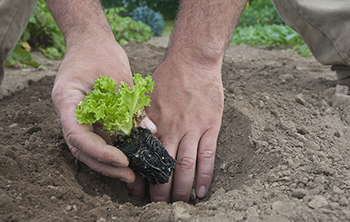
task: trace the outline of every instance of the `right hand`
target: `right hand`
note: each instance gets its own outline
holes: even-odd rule
[[[58,71],[52,93],[52,98],[58,114],[61,121],[64,137],[70,150],[75,157],[95,171],[109,177],[118,178],[127,183],[132,183],[135,179],[135,175],[133,171],[127,167],[129,163],[127,157],[118,149],[108,144],[111,141],[109,135],[103,133],[97,125],[79,124],[75,116],[75,110],[80,101],[84,100],[87,91],[91,92],[96,79],[105,74],[110,78],[113,78],[118,84],[122,81],[132,87],[133,83],[128,57],[125,52],[117,42],[113,39],[103,39],[103,41],[97,40],[92,37],[90,39],[86,39],[67,49],[65,57]]]

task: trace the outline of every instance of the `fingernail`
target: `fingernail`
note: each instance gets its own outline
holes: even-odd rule
[[[206,194],[206,187],[203,185],[199,187],[197,195],[198,198],[204,198]]]
[[[130,183],[127,179],[121,178],[119,178],[119,180],[127,184],[131,184]]]
[[[141,127],[149,129],[152,133],[154,133],[158,130],[157,129],[154,123],[147,117],[146,117],[141,121],[140,125]]]

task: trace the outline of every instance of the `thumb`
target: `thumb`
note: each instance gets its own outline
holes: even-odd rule
[[[140,127],[149,129],[154,135],[157,131],[157,128],[155,124],[149,119],[147,115],[141,120],[141,121],[139,125]]]

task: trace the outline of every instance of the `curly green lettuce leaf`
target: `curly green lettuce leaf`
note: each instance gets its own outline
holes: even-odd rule
[[[93,91],[90,94],[88,91],[84,100],[78,104],[78,108],[76,110],[76,115],[77,119],[80,124],[93,124],[97,122],[102,124],[105,131],[112,135],[114,132],[119,132],[129,136],[134,125],[134,121],[133,116],[145,107],[150,105],[150,97],[145,94],[153,91],[154,83],[152,80],[151,76],[147,76],[144,80],[140,74],[135,74],[133,78],[134,82],[134,86],[128,87],[126,83],[122,82],[118,90],[117,89],[117,84],[113,79],[109,78],[105,75],[96,80]]]

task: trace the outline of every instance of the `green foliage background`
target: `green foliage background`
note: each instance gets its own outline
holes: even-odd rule
[[[37,67],[41,64],[33,60],[29,50],[33,49],[39,50],[45,54],[45,56],[51,59],[62,59],[65,52],[65,45],[64,38],[60,31],[49,10],[45,1],[46,0],[38,0],[36,7],[22,36],[11,55],[5,63],[5,66],[13,66],[17,64],[21,66],[25,66],[27,65]],[[142,23],[133,21],[131,17],[122,17],[118,15],[121,9],[119,8],[109,8],[104,10],[106,16],[116,40],[121,44],[125,44],[130,41],[146,42],[152,38],[154,34],[152,31],[150,26]]]
[[[60,31],[53,18],[46,4],[45,0],[39,0],[33,13],[30,19],[26,29],[21,38],[23,41],[27,41],[32,48],[38,49],[44,53],[48,58],[53,59],[61,59],[65,51],[65,44],[63,36]]]
[[[248,45],[265,48],[265,47],[282,46],[289,48],[290,51],[296,51],[303,57],[311,56],[311,52],[298,33],[291,29],[291,28],[284,24],[270,0],[254,0],[249,2],[243,12],[238,26],[235,30],[232,37],[231,42],[240,45]]]
[[[305,43],[297,33],[284,24],[270,0],[251,0],[243,11],[241,19],[233,34],[231,42],[240,45],[249,45],[259,47],[284,46],[288,48],[292,51],[297,51],[302,56],[310,56],[311,54]],[[27,27],[16,47],[13,52],[5,63],[5,66],[13,66],[17,64],[21,66],[29,65],[37,68],[41,64],[33,60],[29,50],[34,49],[42,51],[49,59],[61,59],[65,52],[65,46],[64,39],[57,26],[44,0],[38,0],[36,7]],[[128,16],[124,17],[120,7],[124,7],[125,15],[140,6],[146,5],[155,11],[161,13],[165,19],[171,19],[173,22],[178,6],[179,0],[101,0],[105,9],[105,13],[117,41],[121,44],[125,44],[129,41],[134,41],[145,42],[151,39],[154,34],[151,30],[151,27],[140,22],[135,22]],[[168,20],[165,24],[174,24]],[[172,30],[166,26],[165,30]]]
[[[239,24],[240,27],[249,26],[253,26],[257,24],[265,25],[269,25],[274,24],[279,25],[284,24],[277,11],[274,7],[270,0],[253,0],[248,3],[246,7],[241,16]]]
[[[138,7],[131,12],[132,17],[133,21],[141,21],[141,22],[150,26],[155,36],[161,36],[164,29],[165,25],[164,19],[161,13],[157,12],[156,12],[147,6],[141,6],[143,7]]]
[[[103,0],[101,1],[102,5],[106,8],[117,7],[124,7],[129,13],[138,7],[143,6],[147,6],[157,12],[160,12],[163,16],[165,20],[174,20],[175,18],[179,3],[179,0]]]
[[[109,8],[104,10],[108,21],[111,27],[113,33],[116,39],[119,44],[125,44],[131,41],[145,42],[149,40],[153,37],[153,34],[150,26],[143,23],[139,21],[137,22],[133,21],[131,17],[122,17],[117,14],[123,9],[121,8]]]

